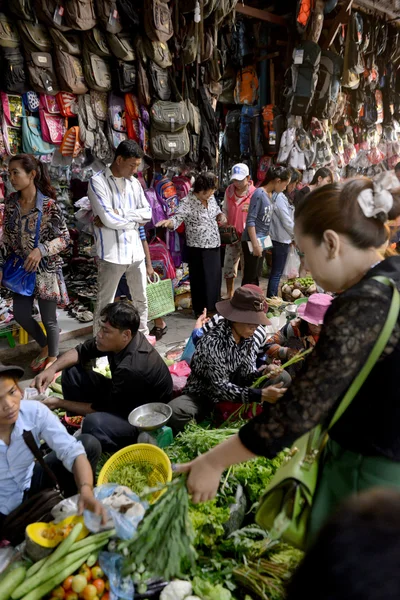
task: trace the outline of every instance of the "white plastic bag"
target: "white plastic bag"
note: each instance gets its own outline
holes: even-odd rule
[[[300,259],[295,246],[291,245],[282,278],[286,280],[294,279],[299,277]]]

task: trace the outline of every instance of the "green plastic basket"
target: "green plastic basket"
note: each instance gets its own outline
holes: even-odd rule
[[[171,279],[160,280],[160,279],[157,273],[153,283],[148,277],[148,284],[146,290],[148,305],[148,320],[152,320],[171,313],[175,311],[174,293]]]

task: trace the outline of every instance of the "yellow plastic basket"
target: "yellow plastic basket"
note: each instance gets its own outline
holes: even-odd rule
[[[151,444],[139,443],[140,444],[131,445],[118,451],[105,463],[98,476],[97,485],[101,485],[110,482],[109,478],[113,471],[118,468],[127,464],[151,464],[154,468],[149,477],[148,483],[149,487],[156,487],[160,484],[167,483],[172,480],[172,470],[170,460],[163,450]],[[150,502],[154,503],[163,492],[163,491],[153,493]]]

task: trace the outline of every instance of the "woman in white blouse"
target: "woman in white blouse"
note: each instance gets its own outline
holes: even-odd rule
[[[205,307],[208,312],[215,312],[215,303],[220,299],[221,277],[220,237],[218,222],[224,223],[225,218],[213,195],[217,187],[217,178],[212,172],[206,172],[199,175],[196,179],[192,190],[182,201],[173,217],[157,223],[156,227],[166,227],[172,230],[177,229],[181,223],[185,222],[186,239],[188,250],[188,257],[192,304],[194,312],[197,318],[203,311]]]

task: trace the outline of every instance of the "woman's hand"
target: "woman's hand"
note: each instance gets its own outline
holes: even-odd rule
[[[259,243],[257,241],[257,244],[253,245],[253,256],[257,257],[261,257],[262,255],[262,249]]]
[[[207,317],[207,310],[208,309],[204,308],[203,312],[198,318],[196,321],[195,325],[195,329],[200,329],[211,319]]]
[[[226,217],[224,213],[220,213],[217,217],[217,221],[219,225],[223,226],[227,224],[228,222]]]
[[[172,229],[174,228],[174,224],[173,224],[172,220],[161,220],[163,221],[159,221],[156,225],[156,227],[162,227]]]
[[[151,263],[150,264],[146,264],[146,271],[148,278],[149,276],[151,280],[152,279],[155,273],[155,272]]]
[[[35,272],[37,269],[39,265],[42,258],[42,254],[38,248],[34,248],[30,253],[26,259],[24,263],[24,269],[29,272]]]
[[[187,486],[189,493],[192,497],[191,499],[193,503],[205,502],[211,500],[216,496],[224,468],[218,465],[212,460],[211,455],[207,453],[200,456],[189,463],[174,466],[176,472],[188,473]]]
[[[272,385],[262,389],[261,398],[262,396],[262,402],[266,402],[274,404],[282,397],[287,390],[287,388],[283,388],[283,382],[273,386]]]
[[[90,510],[93,513],[102,517],[102,523],[104,526],[107,522],[108,518],[107,512],[104,506],[95,498],[92,489],[86,485],[81,488],[78,503],[78,514],[81,515],[84,509]]]

